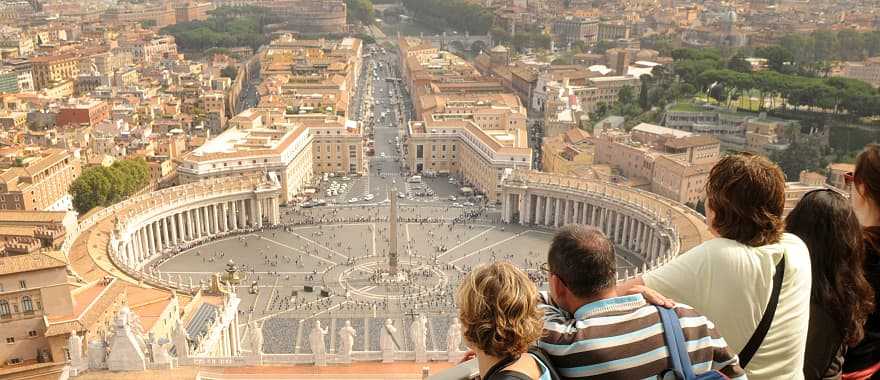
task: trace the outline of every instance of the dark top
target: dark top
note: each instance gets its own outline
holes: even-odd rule
[[[869,227],[865,229],[866,241],[865,275],[874,290],[875,298],[875,308],[866,321],[864,339],[857,345],[849,349],[845,355],[844,372],[851,372],[861,370],[880,362],[880,311],[877,306],[880,299],[880,255],[880,227]]]
[[[504,370],[497,373],[487,380],[535,380],[520,372],[512,370]]]
[[[840,379],[846,345],[843,342],[843,336],[838,322],[828,314],[822,306],[811,302],[810,315],[804,366],[805,380]]]

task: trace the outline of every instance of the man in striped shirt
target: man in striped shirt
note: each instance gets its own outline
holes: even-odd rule
[[[537,344],[548,353],[561,376],[568,379],[637,379],[654,378],[672,367],[665,341],[663,328],[657,308],[646,301],[641,294],[620,296],[616,292],[616,259],[612,243],[595,227],[571,225],[561,229],[554,238],[548,254],[548,263],[543,269],[549,273],[550,294],[542,293],[540,306],[545,314],[544,335]],[[737,357],[730,352],[725,341],[716,330],[713,323],[687,305],[676,304],[674,308],[682,328],[695,374],[716,370],[733,379],[746,379],[745,372],[739,365]]]

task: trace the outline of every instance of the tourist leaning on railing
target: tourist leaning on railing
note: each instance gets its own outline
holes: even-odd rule
[[[541,312],[537,308],[538,296],[537,286],[529,280],[526,274],[509,262],[502,261],[479,266],[471,271],[462,281],[457,294],[459,316],[462,326],[462,335],[466,344],[470,349],[465,358],[476,357],[481,378],[485,380],[526,380],[530,379],[551,380],[551,371],[538,357],[528,352],[530,346],[541,336],[542,328]]]
[[[841,375],[846,348],[857,344],[864,335],[864,323],[874,307],[874,292],[865,277],[863,266],[864,254],[861,227],[849,200],[839,192],[826,188],[807,192],[786,218],[786,230],[800,237],[809,248],[812,268],[812,288],[809,327],[805,356],[804,375],[806,379],[837,379]]]
[[[856,160],[855,171],[845,176],[847,184],[850,188],[851,201],[855,212],[862,226],[865,245],[865,254],[864,269],[866,277],[874,289],[875,307],[869,316],[865,325],[865,335],[861,342],[847,351],[844,362],[844,379],[864,379],[873,378],[880,370],[880,312],[875,305],[880,297],[880,240],[880,144],[869,144]]]
[[[742,365],[751,379],[803,379],[804,354],[809,320],[811,269],[807,247],[797,236],[783,232],[784,176],[779,167],[763,157],[749,154],[733,154],[722,159],[711,169],[706,186],[707,194],[706,208],[708,225],[715,238],[705,242],[678,256],[665,265],[622,285],[619,290],[623,294],[642,293],[643,285],[672,299],[691,305],[713,321],[733,351],[738,353]]]
[[[538,344],[549,356],[556,370],[566,379],[636,379],[653,378],[672,369],[673,357],[689,359],[694,375],[721,375],[717,371],[730,378],[745,379],[745,373],[712,322],[688,305],[680,304],[671,305],[671,313],[647,302],[641,294],[623,295],[616,292],[616,257],[612,242],[597,228],[578,225],[569,225],[562,228],[554,237],[547,256],[547,263],[543,268],[548,274],[550,292],[542,294],[540,307],[544,312],[544,333]],[[676,351],[665,338],[666,328],[662,327],[661,312],[671,317],[687,342],[686,352]]]

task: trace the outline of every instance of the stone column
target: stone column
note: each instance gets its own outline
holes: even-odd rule
[[[213,231],[211,221],[210,208],[209,204],[205,206],[201,207],[203,229],[205,236],[210,236]]]
[[[625,215],[618,211],[617,210],[615,220],[615,236],[617,244],[621,245],[623,241],[623,230]]]
[[[146,252],[148,256],[152,255],[156,250],[154,235],[152,227],[152,224],[148,224],[145,226],[147,238],[147,244],[148,248]]]
[[[551,222],[554,215],[553,212],[552,207],[554,203],[554,199],[546,196],[545,201],[545,212],[544,216],[545,216],[543,223],[546,226],[551,226]]]
[[[223,202],[219,204],[220,221],[221,229],[224,233],[229,231],[228,221],[229,215],[228,217],[227,204],[226,202]]]
[[[641,222],[640,222],[636,225],[637,227],[638,233],[636,239],[636,248],[639,252],[640,253],[644,255],[645,254],[645,250],[643,246],[642,247],[642,242],[645,238],[645,224]]]
[[[163,250],[165,246],[165,244],[163,240],[163,234],[161,226],[161,222],[162,221],[158,220],[153,223],[154,227],[154,235],[156,239],[158,248],[157,252]]]
[[[535,199],[535,211],[534,224],[538,225],[543,224],[544,220],[543,214],[545,210],[544,201],[544,197],[536,194]]]
[[[231,223],[233,227],[233,229],[237,229],[239,228],[238,221],[238,217],[237,212],[238,214],[237,202],[233,201],[229,203]]]
[[[139,228],[135,233],[137,237],[138,247],[138,261],[142,260],[148,250],[146,241],[144,237],[145,232],[144,228]]]
[[[193,223],[193,238],[197,239],[202,237],[202,215],[199,211],[198,207],[188,211],[192,213]]]
[[[162,228],[163,232],[162,236],[164,240],[164,246],[168,246],[173,244],[171,240],[170,235],[168,220],[168,217],[164,217],[162,220]]]
[[[198,229],[199,233],[199,237],[203,237],[207,236],[211,233],[208,229],[208,216],[205,212],[207,209],[207,207],[203,206],[196,209],[196,214],[199,219],[199,225]]]
[[[278,208],[278,197],[276,196],[277,197],[272,197],[272,224],[281,224],[281,209]]]
[[[558,198],[554,198],[552,204],[553,202],[553,210],[551,218],[551,225],[558,228],[560,221],[560,213],[562,210],[562,200]]]
[[[569,199],[565,199],[565,223],[562,224],[568,224],[577,223],[577,220],[575,220],[575,215],[577,210],[575,209],[576,205],[573,200]]]
[[[263,200],[259,198],[256,198],[252,200],[253,204],[255,204],[256,208],[255,217],[255,224],[257,228],[262,228],[263,224]]]
[[[185,234],[187,242],[194,240],[193,226],[193,222],[191,212],[191,210],[187,210],[182,212],[183,216],[181,217],[185,220],[184,229]]]
[[[175,214],[171,216],[170,217],[171,221],[170,224],[171,239],[173,244],[177,245],[179,243],[178,238],[177,225],[178,227],[178,220],[177,215],[179,214]]]
[[[239,200],[238,202],[237,200],[237,205],[239,212],[239,226],[240,228],[244,228],[247,224],[247,217],[246,202],[243,200]]]
[[[522,208],[520,220],[520,224],[526,224],[531,223],[530,217],[531,209],[532,196],[527,191],[523,196],[524,198],[521,205]]]
[[[151,243],[149,237],[149,233],[148,226],[143,226],[140,231],[142,232],[141,238],[143,249],[141,255],[141,260],[144,260],[151,255]]]

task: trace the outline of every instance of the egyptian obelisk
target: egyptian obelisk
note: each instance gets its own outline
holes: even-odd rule
[[[390,244],[388,256],[388,274],[397,275],[398,259],[397,253],[398,243],[398,239],[397,226],[398,222],[397,209],[397,195],[393,191],[389,191],[390,206],[389,215],[389,224]]]

